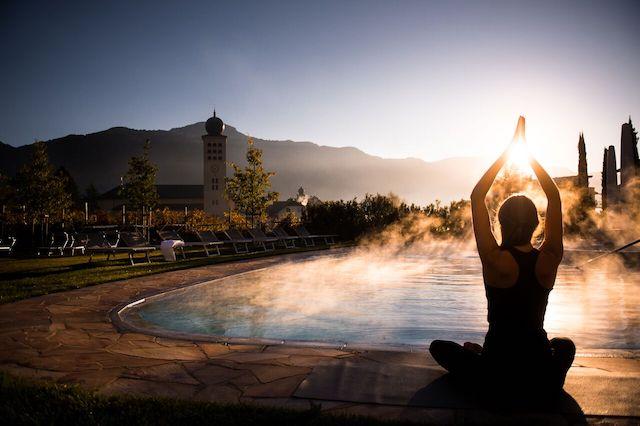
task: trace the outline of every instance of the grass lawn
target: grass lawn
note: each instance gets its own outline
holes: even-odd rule
[[[106,261],[103,255],[95,256],[92,263],[88,263],[88,256],[58,257],[46,257],[22,259],[18,258],[0,258],[0,303],[7,303],[27,298],[60,291],[64,291],[102,283],[159,273],[238,260],[312,250],[304,248],[297,248],[237,255],[225,255],[210,257],[205,257],[203,251],[187,251],[187,260],[180,259],[175,262],[165,262],[159,254],[152,256],[152,263],[148,264],[141,258],[136,260],[139,264],[131,266],[126,254],[117,255],[116,260]]]
[[[227,405],[212,403],[156,398],[139,398],[128,396],[105,397],[76,387],[45,382],[34,382],[13,377],[0,372],[0,417],[4,424],[48,424],[125,425],[130,424],[143,425],[186,424],[237,425],[393,425],[407,424],[400,422],[384,422],[365,417],[329,415],[321,413],[319,407],[304,411],[295,411],[286,409],[240,404]]]

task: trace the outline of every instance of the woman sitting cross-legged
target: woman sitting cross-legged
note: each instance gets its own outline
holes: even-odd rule
[[[557,338],[549,340],[543,326],[549,293],[553,288],[558,268],[563,256],[563,232],[560,194],[553,180],[539,163],[530,156],[529,161],[548,201],[544,227],[544,240],[538,249],[532,246],[531,240],[538,223],[538,214],[534,203],[524,195],[514,195],[504,200],[498,212],[502,241],[499,246],[493,234],[485,198],[497,175],[509,157],[511,145],[495,162],[482,177],[471,194],[471,202],[474,233],[483,270],[484,285],[488,304],[488,329],[483,346],[467,342],[462,346],[454,342],[438,340],[432,342],[430,349],[433,358],[455,378],[463,380],[487,396],[501,395],[514,402],[530,401],[531,397],[546,400],[557,395],[564,385],[565,377],[574,359],[575,347],[571,339]],[[524,118],[521,117],[512,144],[524,142]]]

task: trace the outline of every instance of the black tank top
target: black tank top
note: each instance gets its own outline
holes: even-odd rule
[[[535,268],[539,253],[538,249],[534,249],[529,252],[523,252],[513,248],[502,248],[511,254],[517,263],[519,270],[517,280],[513,286],[506,288],[492,287],[485,282],[485,290],[488,303],[488,315],[489,329],[485,341],[485,348],[488,352],[501,351],[506,348],[514,349],[539,350],[546,351],[548,347],[548,341],[543,325],[550,289],[544,288],[539,282],[535,273]]]

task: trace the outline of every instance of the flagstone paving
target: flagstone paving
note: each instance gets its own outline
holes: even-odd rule
[[[115,307],[159,292],[287,261],[301,260],[312,255],[303,253],[177,271],[52,294],[0,306],[0,369],[15,375],[36,379],[78,384],[106,395],[122,393],[145,396],[159,396],[221,402],[239,402],[302,409],[320,405],[327,412],[355,414],[432,423],[537,423],[564,424],[584,421],[600,424],[635,424],[640,422],[640,361],[631,350],[630,357],[582,356],[577,358],[569,373],[565,389],[567,393],[562,409],[545,413],[502,413],[479,406],[453,387],[444,372],[426,353],[344,350],[337,348],[296,347],[284,345],[233,345],[173,339],[119,330],[111,323],[110,313]]]

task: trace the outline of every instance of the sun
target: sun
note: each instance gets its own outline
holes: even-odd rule
[[[524,141],[517,141],[511,148],[509,155],[509,162],[511,166],[515,168],[519,171],[524,172],[531,168],[529,165],[529,155],[527,151],[527,147],[525,146]]]
[[[526,121],[524,116],[520,116],[517,124],[512,143],[509,149],[509,155],[507,161],[507,168],[512,171],[522,175],[533,175],[533,171],[530,166],[529,161],[529,154],[525,136],[525,131]]]
[[[509,150],[509,157],[507,161],[507,169],[523,176],[533,176],[533,170],[529,161],[529,149],[524,141],[525,140],[517,140],[511,147]]]

